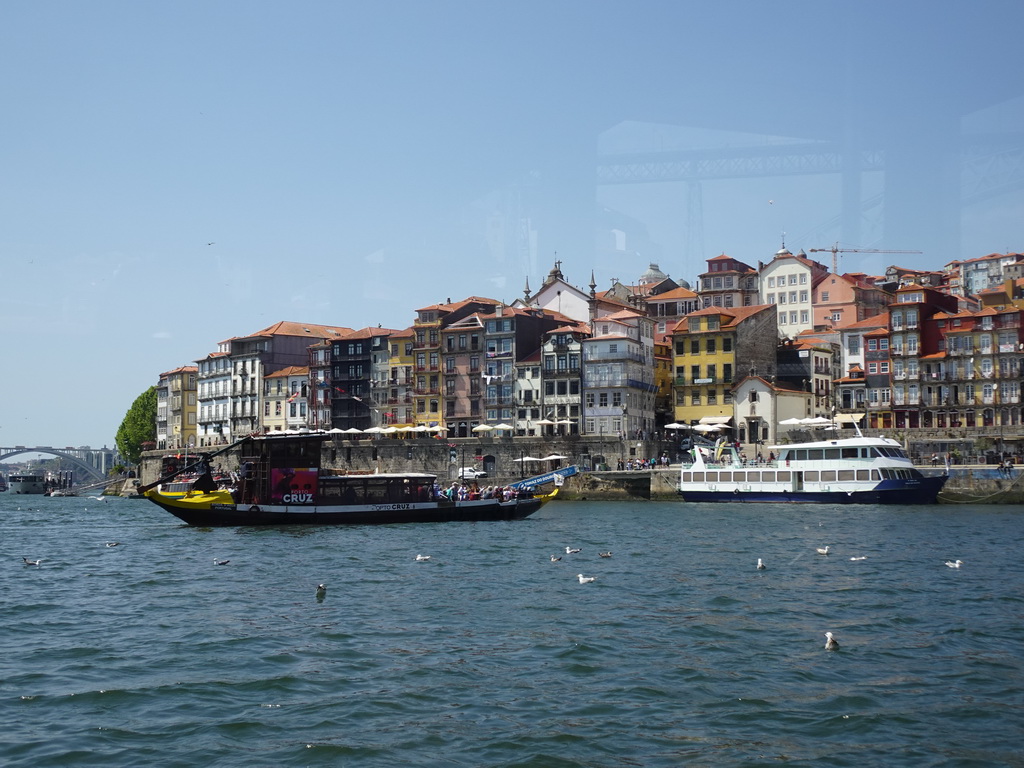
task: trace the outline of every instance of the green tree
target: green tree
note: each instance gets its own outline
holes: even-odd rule
[[[144,449],[144,443],[155,441],[156,433],[157,399],[156,387],[152,386],[136,398],[126,414],[116,434],[115,441],[118,449],[123,457],[132,464],[137,464]]]

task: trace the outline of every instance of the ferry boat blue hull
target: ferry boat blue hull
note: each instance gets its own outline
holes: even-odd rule
[[[948,478],[943,475],[912,480],[883,480],[871,490],[859,491],[822,491],[806,490],[802,491],[782,490],[774,491],[762,490],[704,491],[679,489],[683,500],[689,502],[770,503],[883,504],[935,504],[938,495]]]

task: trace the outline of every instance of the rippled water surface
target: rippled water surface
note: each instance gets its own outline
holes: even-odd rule
[[[851,507],[653,503],[552,503],[525,522],[341,528],[193,529],[142,500],[0,496],[0,531],[6,561],[0,569],[0,765],[643,766],[777,764],[796,765],[1024,765],[1024,529],[1019,507]],[[841,649],[824,651],[824,631],[836,633]],[[322,602],[314,592],[321,581],[329,588]],[[579,572],[597,579],[580,585]]]

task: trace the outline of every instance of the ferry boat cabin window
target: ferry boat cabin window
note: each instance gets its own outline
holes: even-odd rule
[[[819,471],[811,471],[809,470],[804,472],[804,477],[805,481],[810,482],[818,482],[820,475]]]
[[[719,472],[719,482],[732,482],[732,472]]]
[[[858,458],[859,450],[858,448],[842,448],[842,458]]]
[[[705,473],[701,472],[692,472],[692,480],[695,482],[703,482],[705,479]]]
[[[855,470],[838,470],[838,481],[851,481],[855,479]]]
[[[825,450],[825,460],[836,460],[840,458],[841,453],[841,449],[837,448],[830,448]]]
[[[770,483],[775,482],[775,477],[776,473],[773,471],[763,471],[761,474],[761,482]]]
[[[746,472],[733,472],[733,482],[746,482]]]
[[[777,474],[777,482],[790,482],[792,474],[790,471],[779,471]]]
[[[865,481],[871,479],[871,470],[856,470],[856,479],[859,481]]]
[[[797,460],[804,461],[808,459],[808,451],[805,449],[798,449],[792,452],[796,455],[793,457]]]
[[[835,482],[836,478],[836,473],[833,469],[828,471],[821,471],[821,482]]]

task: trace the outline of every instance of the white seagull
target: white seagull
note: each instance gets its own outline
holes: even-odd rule
[[[213,561],[215,565],[222,566],[227,564],[231,561],[229,560],[219,560],[216,558],[214,558]]]
[[[767,569],[763,562],[761,558],[758,558],[757,561],[756,569],[761,570]]]
[[[571,548],[567,545],[565,549],[566,554],[574,554],[582,552],[581,548]]]
[[[964,561],[959,560],[953,561],[945,561],[945,565],[951,568],[960,568]]]
[[[106,497],[104,496],[90,496],[89,498],[99,501],[104,502],[106,501]]]
[[[582,584],[590,583],[595,581],[596,577],[586,577],[581,572],[578,576],[579,583]]]
[[[417,554],[415,558],[416,561],[429,561],[432,557],[428,555]]]
[[[316,592],[316,597],[321,598],[325,597],[327,589],[325,585],[321,583],[317,585]]]
[[[852,557],[851,556],[850,561],[862,561],[867,559],[866,556],[860,556],[858,557]]]
[[[610,551],[606,551],[608,552],[599,552],[599,556],[603,558],[608,558],[612,557],[612,552]]]
[[[839,650],[839,645],[833,636],[832,632],[825,632],[826,642],[824,646],[826,650]]]
[[[828,545],[824,546],[826,547],[821,548],[817,548],[816,552],[822,555],[828,555],[829,553],[829,549],[830,549]]]
[[[561,560],[563,558],[559,557],[561,556],[557,557],[555,555],[551,555],[550,557],[550,561],[553,562],[557,562]]]
[[[116,541],[109,541],[111,542],[106,542],[106,547],[110,548],[119,546],[120,542]]]
[[[23,557],[24,564],[34,566],[40,566],[42,561],[41,559],[34,560],[30,560],[27,558]]]

